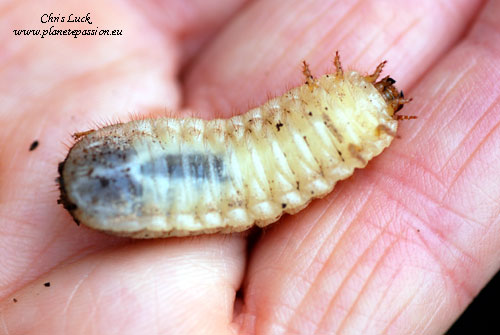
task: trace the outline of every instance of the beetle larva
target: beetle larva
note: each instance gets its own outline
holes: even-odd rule
[[[219,232],[225,233],[243,231],[254,225],[265,226],[279,219],[283,213],[296,213],[305,207],[312,199],[324,196],[332,190],[336,182],[350,176],[355,168],[361,168],[390,144],[396,133],[398,120],[395,114],[408,100],[394,86],[395,81],[388,77],[376,82],[385,62],[379,65],[372,75],[363,76],[356,72],[343,72],[337,53],[335,59],[336,73],[313,79],[305,62],[303,71],[306,78],[306,83],[245,113],[226,120],[218,119],[207,121],[193,118],[179,119],[162,118],[133,121],[83,133],[59,167],[60,201],[71,214],[77,223],[81,222],[90,227],[116,235],[143,238],[178,236]]]

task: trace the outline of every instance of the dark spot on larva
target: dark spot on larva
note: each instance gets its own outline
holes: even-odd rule
[[[328,107],[326,106],[323,108],[326,110],[328,110]]]
[[[341,157],[342,162],[346,162],[345,161],[344,159],[341,151],[337,149],[337,154],[338,152],[340,159]]]
[[[40,141],[36,140],[32,142],[29,148],[29,151],[32,151],[36,149],[39,145],[39,142]]]
[[[282,208],[283,209],[287,207],[287,204],[285,203],[283,203],[281,204]]]
[[[278,121],[278,123],[276,125],[277,131],[279,132],[281,127],[284,125],[280,122],[282,121]]]
[[[313,113],[311,112],[308,113],[309,116],[313,116]]]
[[[298,181],[296,181],[296,189],[299,190],[300,190],[300,182]]]
[[[13,302],[16,303],[19,301],[15,298],[13,298]]]
[[[101,185],[101,187],[106,188],[109,184],[109,180],[103,177],[101,177],[100,176],[99,181]]]
[[[336,128],[333,124],[329,116],[325,113],[322,114],[325,126],[327,127],[337,140],[340,143],[344,142],[343,141],[343,137]]]
[[[49,282],[45,282],[47,283],[44,283],[45,288],[46,287],[50,287],[51,283]]]

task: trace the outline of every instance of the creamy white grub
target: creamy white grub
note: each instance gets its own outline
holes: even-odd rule
[[[350,176],[355,168],[361,168],[390,144],[397,130],[397,118],[393,115],[407,100],[395,90],[394,81],[389,76],[375,83],[384,63],[371,75],[363,76],[353,71],[344,73],[336,56],[337,73],[314,79],[305,64],[306,83],[243,114],[227,119],[204,120],[192,118],[181,119],[163,118],[140,120],[110,126],[85,134],[71,149],[66,159],[59,167],[61,195],[60,201],[76,220],[90,227],[116,235],[143,238],[178,236],[219,232],[225,233],[242,231],[254,225],[263,226],[278,220],[283,213],[293,214],[302,209],[314,198],[323,197],[331,191],[336,182]]]

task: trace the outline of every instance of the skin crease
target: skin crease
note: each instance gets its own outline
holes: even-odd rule
[[[441,334],[445,332],[500,266],[500,183],[496,177],[500,168],[500,29],[498,1],[418,1],[300,2],[281,6],[279,1],[242,2],[225,0],[184,5],[178,1],[141,5],[100,1],[86,3],[38,1],[8,2],[1,5],[0,104],[0,334]],[[389,61],[382,75],[390,74],[413,101],[400,113],[419,116],[417,120],[402,122],[392,146],[349,179],[338,184],[333,192],[296,215],[286,217],[269,227],[247,251],[248,234],[219,235],[142,241],[115,238],[75,225],[66,211],[55,203],[58,195],[54,181],[58,162],[64,158],[73,132],[89,129],[100,123],[129,119],[130,115],[193,115],[208,118],[239,113],[303,82],[299,63],[304,59],[310,63],[313,74],[331,73],[334,51],[339,50],[344,67],[370,73],[383,58]],[[62,14],[91,12],[93,27],[123,29],[125,35],[106,38],[50,36],[44,39],[12,35],[12,29],[48,29],[38,18],[50,9]],[[36,150],[28,151],[35,138],[40,143]]]

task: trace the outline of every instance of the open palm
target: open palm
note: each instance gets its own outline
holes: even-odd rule
[[[440,334],[447,329],[500,266],[500,26],[498,1],[360,1],[349,4],[339,1],[265,1],[221,0],[187,5],[183,0],[143,3],[95,1],[43,1],[5,2],[0,11],[0,334]],[[333,71],[332,59],[338,49],[345,67],[370,73],[381,60],[389,60],[385,69],[413,101],[401,113],[418,116],[418,120],[403,122],[392,145],[351,178],[338,184],[329,196],[316,201],[297,215],[285,217],[257,236],[248,233],[137,241],[109,236],[75,225],[68,213],[57,203],[57,163],[64,158],[73,132],[84,131],[99,125],[146,115],[225,117],[242,112],[303,82],[299,62],[307,59],[315,75]],[[12,29],[48,29],[52,25],[59,28],[122,29],[122,36],[45,36],[14,36]],[[91,15],[93,23],[39,23],[42,13]],[[28,150],[35,138],[40,144],[36,150]]]

